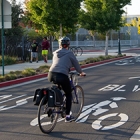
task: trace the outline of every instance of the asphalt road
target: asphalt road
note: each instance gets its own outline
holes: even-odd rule
[[[87,74],[87,76],[79,79],[79,84],[83,87],[85,94],[85,103],[84,110],[81,114],[85,117],[81,118],[78,123],[74,122],[70,123],[58,122],[53,132],[48,135],[42,133],[37,125],[37,121],[33,120],[37,117],[37,106],[34,106],[33,102],[32,102],[35,89],[50,86],[50,83],[48,83],[47,78],[37,81],[33,83],[24,84],[16,87],[10,88],[1,89],[0,92],[0,140],[47,140],[111,140],[130,140],[131,137],[134,136],[135,131],[139,128],[140,124],[140,108],[139,110],[140,102],[140,88],[139,84],[140,76],[140,67],[139,57],[135,58],[127,59],[123,61],[119,61],[89,68],[84,70]],[[140,136],[137,133],[136,137]]]

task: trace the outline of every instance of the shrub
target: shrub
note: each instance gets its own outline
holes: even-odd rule
[[[105,56],[100,56],[98,57],[102,60],[105,60],[106,59]]]
[[[17,62],[16,57],[4,56],[4,65],[7,65],[16,64],[16,60]],[[0,56],[0,66],[2,66],[2,56]]]
[[[12,80],[12,79],[10,74],[6,74],[4,77],[6,81],[8,80]]]
[[[0,75],[0,82],[4,82],[5,81],[5,77]]]
[[[31,76],[36,74],[36,71],[35,70],[31,68],[28,68],[22,71],[22,75],[26,77],[27,76]]]
[[[48,72],[48,71],[50,67],[51,66],[44,65],[42,66],[41,66],[35,70],[37,71],[35,72],[44,73]]]
[[[7,74],[4,76],[0,75],[0,82],[2,82],[15,79],[18,78],[30,76],[34,75],[38,73],[47,73],[50,67],[51,66],[43,65],[36,69],[30,68],[25,69],[22,71],[12,71],[8,74]],[[87,60],[81,61],[78,63],[81,65],[83,65],[96,62],[108,59],[116,58],[119,57],[126,56],[126,54],[122,55],[121,53],[121,55],[113,56],[110,55],[106,56],[92,57],[85,59]],[[7,56],[7,63],[8,61],[10,63],[10,59],[9,61],[10,56],[9,59]],[[13,61],[11,61],[12,63],[13,62],[17,59],[13,59]],[[1,55],[0,58],[1,60]]]

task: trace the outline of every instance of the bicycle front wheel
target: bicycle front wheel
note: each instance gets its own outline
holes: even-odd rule
[[[44,104],[46,100],[46,96],[44,96],[41,101],[38,109],[38,124],[41,131],[46,134],[50,133],[54,128],[57,122],[58,117],[58,113],[56,113],[58,108],[56,107],[57,108],[48,107],[48,105],[46,104]]]
[[[82,87],[78,85],[76,85],[74,89],[72,91],[72,102],[71,113],[72,115],[75,119],[76,120],[79,116],[82,110],[84,103],[84,93]]]
[[[77,56],[78,52],[78,49],[75,47],[71,47],[70,50],[72,51],[75,56]]]

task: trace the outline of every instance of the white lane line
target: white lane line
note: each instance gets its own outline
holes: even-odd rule
[[[33,80],[28,82],[25,82],[20,84],[17,84],[12,86],[7,86],[7,87],[0,88],[0,91],[7,90],[8,89],[14,88],[19,86],[26,85],[26,84],[34,83],[34,82],[38,82],[39,81],[45,80],[48,79],[48,77],[42,78],[41,79]],[[110,64],[119,61],[119,60],[111,61],[111,62],[108,62],[107,63],[106,62],[102,64],[99,64],[94,66],[91,66],[86,68],[82,68],[83,70],[90,69],[95,67],[103,66],[104,65]],[[122,60],[131,59],[131,58],[126,58]],[[133,58],[133,57],[132,57]]]
[[[17,97],[6,100],[5,100],[1,102],[0,103],[0,104],[3,103],[16,99],[20,98],[24,96],[26,96],[26,93],[25,95],[17,96]]]
[[[132,140],[139,140],[140,138],[140,127],[135,131],[134,135],[129,139]]]
[[[48,79],[47,78],[46,76],[45,78],[41,78],[39,79],[26,82],[14,85],[1,88],[0,87],[0,91],[1,91],[13,88],[18,87],[24,85],[25,85],[36,82],[44,80]]]

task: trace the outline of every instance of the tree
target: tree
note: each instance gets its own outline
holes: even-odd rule
[[[29,16],[31,21],[33,22],[34,28],[38,29],[39,30],[43,30],[43,32],[45,32],[50,35],[54,35],[58,37],[58,32],[60,37],[61,36],[63,31],[63,34],[66,34],[75,32],[77,30],[77,26],[76,26],[78,19],[78,14],[80,7],[80,2],[83,0],[31,0],[26,4],[27,6],[28,16]]]
[[[132,19],[130,23],[126,23],[125,25],[129,27],[131,27],[132,26],[137,28],[138,30],[138,34],[140,34],[140,18],[134,17],[136,18]]]
[[[84,3],[84,10],[81,10],[81,15],[79,18],[79,20],[82,26],[87,29],[92,31],[101,33],[106,35],[106,39],[105,54],[108,55],[108,35],[111,30],[119,30],[119,28],[123,26],[124,23],[122,19],[122,15],[125,11],[123,9],[124,6],[128,4],[130,4],[131,0],[85,0]]]

